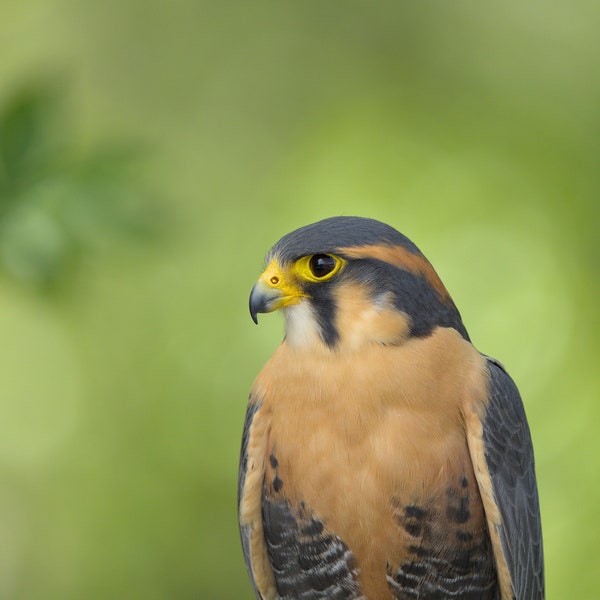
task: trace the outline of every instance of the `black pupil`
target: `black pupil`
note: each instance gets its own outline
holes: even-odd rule
[[[311,257],[309,265],[312,272],[315,277],[320,278],[325,276],[333,271],[336,265],[336,261],[332,256],[325,254],[318,254]]]

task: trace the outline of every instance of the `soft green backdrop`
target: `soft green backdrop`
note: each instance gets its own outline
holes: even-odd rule
[[[0,21],[0,599],[251,599],[238,541],[235,501],[239,444],[247,390],[282,334],[280,316],[268,316],[255,328],[247,313],[247,296],[269,246],[292,228],[335,214],[359,214],[385,220],[412,238],[432,261],[457,303],[476,346],[504,361],[522,391],[535,443],[544,530],[549,600],[600,597],[599,369],[600,5],[596,2],[410,2],[308,1],[222,2],[138,0],[3,0]]]

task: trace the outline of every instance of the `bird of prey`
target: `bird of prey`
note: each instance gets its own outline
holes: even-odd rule
[[[332,217],[285,234],[268,252],[266,269],[250,293],[250,316],[282,309],[285,319],[285,337],[256,379],[251,392],[244,425],[239,476],[239,520],[243,551],[254,592],[259,600],[540,600],[544,598],[543,554],[540,517],[531,437],[519,391],[501,363],[480,353],[471,343],[457,308],[430,263],[408,238],[382,222],[358,217]]]

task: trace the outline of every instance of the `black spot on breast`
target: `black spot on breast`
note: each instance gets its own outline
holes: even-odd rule
[[[283,486],[283,480],[279,477],[278,470],[278,461],[275,455],[274,449],[269,456],[269,463],[272,469],[275,471],[274,476],[271,482],[271,488],[274,493],[280,492]]]
[[[274,452],[272,452],[269,457],[270,464],[273,469],[276,469],[278,466],[278,461],[276,457],[275,456]]]
[[[407,522],[404,525],[405,530],[412,536],[415,537],[419,536],[421,533],[421,525],[419,524]]]
[[[426,511],[416,506],[406,506],[404,514],[403,527],[411,536],[416,537],[421,535],[426,514]]]
[[[463,542],[467,542],[472,541],[473,537],[471,533],[465,531],[457,530],[456,533],[456,537],[458,541]]]
[[[412,504],[403,506],[401,502],[393,496],[392,501],[394,521],[412,537],[420,537],[423,533],[423,527],[428,513],[425,508]]]
[[[413,518],[419,520],[424,519],[427,513],[426,509],[413,505],[408,505],[404,507],[405,513],[406,518]]]
[[[449,521],[453,523],[464,524],[470,519],[471,515],[469,508],[469,491],[463,486],[461,481],[461,489],[452,487],[448,488],[446,493],[447,495],[446,516]]]
[[[462,524],[467,522],[470,517],[470,512],[468,509],[468,503],[465,499],[461,498],[457,505],[448,505],[446,509],[446,515],[449,521]]]

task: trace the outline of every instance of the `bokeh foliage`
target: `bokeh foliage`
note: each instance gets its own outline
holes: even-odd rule
[[[108,146],[99,145],[88,151],[75,146],[75,134],[65,113],[68,104],[61,78],[31,81],[6,99],[0,113],[0,264],[4,273],[24,284],[46,289],[67,281],[65,273],[77,260],[83,251],[109,245],[118,233],[126,238],[145,237],[156,230],[155,211],[147,197],[142,202],[141,191],[132,179],[133,166],[139,161],[139,151],[131,145],[113,142]]]
[[[7,1],[0,22],[0,494],[0,597],[12,600],[88,598],[252,598],[237,537],[235,494],[240,433],[247,390],[281,335],[281,320],[273,315],[254,328],[247,314],[247,295],[269,246],[290,229],[332,214],[360,214],[388,221],[414,240],[433,263],[455,299],[476,346],[504,361],[523,393],[535,443],[544,527],[549,599],[598,597],[600,443],[598,439],[599,273],[600,8],[594,2],[477,4],[468,2],[282,2],[245,3],[37,0],[25,3]]]

